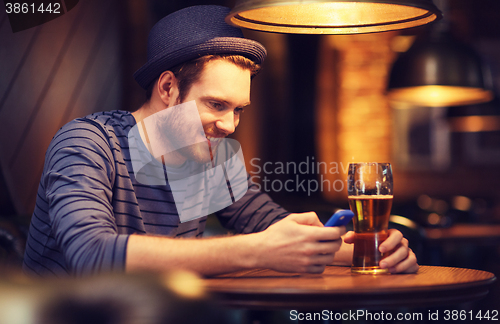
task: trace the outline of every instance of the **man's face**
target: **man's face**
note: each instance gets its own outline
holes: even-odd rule
[[[215,60],[207,63],[204,68],[198,81],[193,83],[183,102],[195,100],[204,131],[204,135],[207,139],[211,151],[215,152],[218,145],[223,138],[233,133],[239,123],[240,117],[244,107],[250,104],[250,92],[251,76],[249,70],[245,70],[228,61],[222,60]],[[209,162],[211,158],[206,156],[206,151],[200,146],[188,146],[180,152],[184,157],[202,163]]]

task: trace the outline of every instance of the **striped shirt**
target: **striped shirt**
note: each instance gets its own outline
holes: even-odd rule
[[[131,113],[124,111],[111,111],[94,114],[74,120],[61,128],[54,137],[46,153],[45,162],[28,236],[23,267],[24,271],[29,274],[45,276],[61,276],[72,274],[79,276],[112,271],[124,271],[127,243],[130,234],[148,234],[175,237],[202,237],[207,217],[198,218],[181,224],[170,185],[145,185],[137,181],[133,171],[127,134],[136,123]],[[242,198],[215,214],[223,225],[240,233],[259,232],[288,215],[284,209],[272,201],[269,196],[257,190],[255,185],[248,180],[249,189]]]

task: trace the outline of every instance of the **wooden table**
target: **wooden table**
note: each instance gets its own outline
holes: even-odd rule
[[[280,309],[297,309],[306,310],[405,307],[422,307],[446,305],[481,299],[487,295],[489,287],[496,279],[493,273],[470,269],[424,266],[415,274],[381,275],[376,276],[351,274],[349,267],[328,266],[323,274],[319,275],[284,273],[261,269],[237,272],[203,280],[207,289],[218,303],[224,306],[261,310]]]

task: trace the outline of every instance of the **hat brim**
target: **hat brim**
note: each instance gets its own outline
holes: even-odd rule
[[[151,59],[133,74],[136,81],[142,88],[147,89],[150,84],[165,71],[177,65],[206,55],[223,54],[228,54],[241,55],[251,60],[257,64],[261,64],[264,60],[267,54],[266,49],[259,43],[249,39],[234,37],[221,37],[214,38],[203,43],[188,46],[162,56],[155,57]]]

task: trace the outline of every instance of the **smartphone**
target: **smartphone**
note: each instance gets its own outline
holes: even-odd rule
[[[327,227],[340,226],[344,226],[354,217],[354,213],[350,210],[340,210],[331,216],[331,217],[325,224],[324,226]]]

